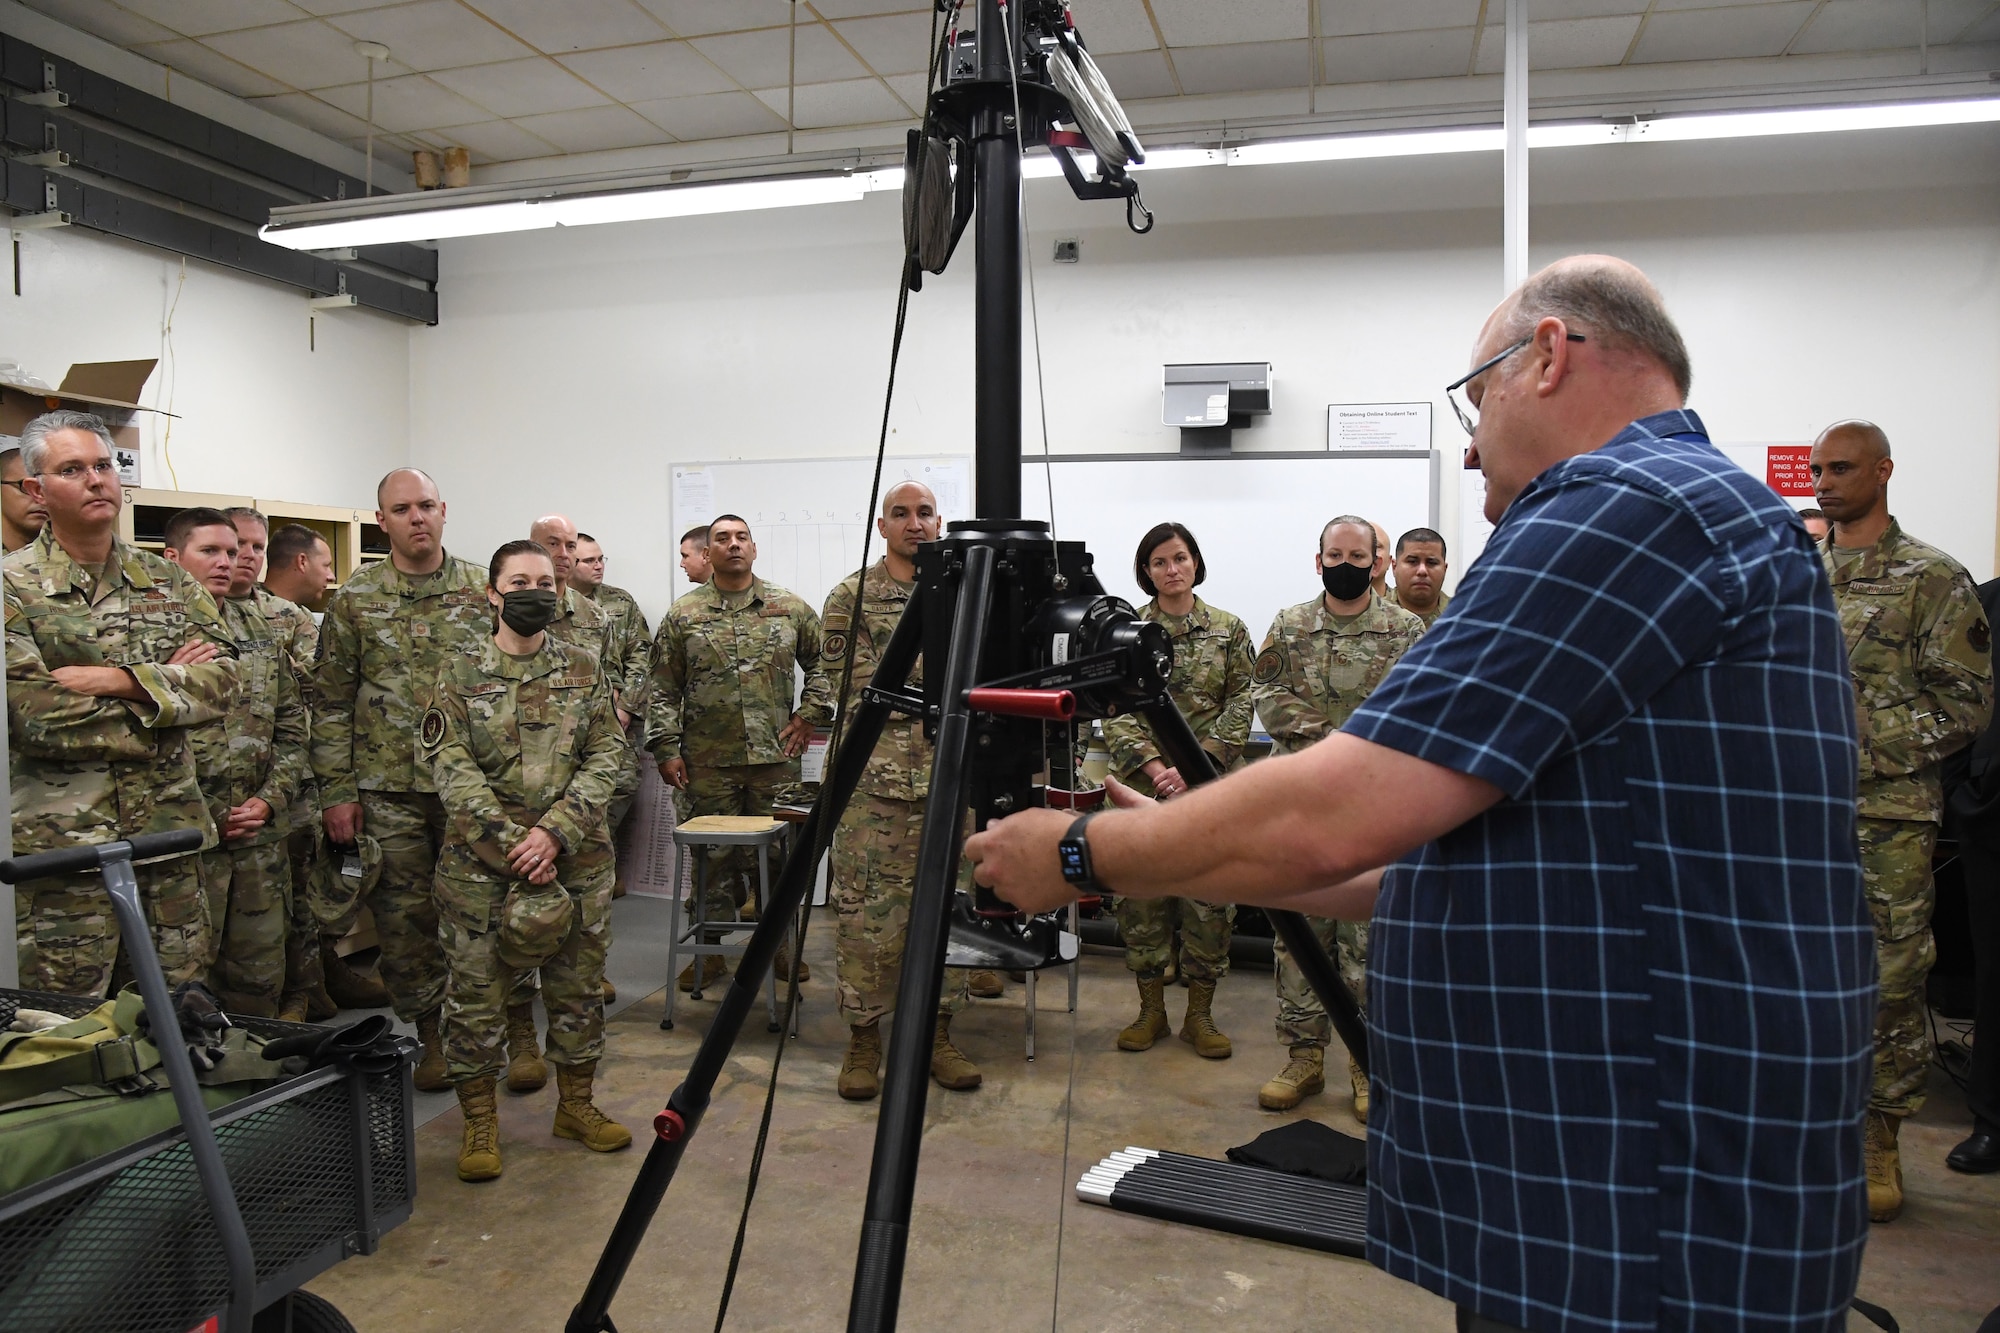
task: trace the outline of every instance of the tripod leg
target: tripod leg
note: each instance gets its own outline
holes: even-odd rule
[[[1335,966],[1302,914],[1267,909],[1266,913],[1312,990],[1319,998],[1354,1061],[1366,1073],[1368,1065],[1366,1024],[1352,995],[1341,980]],[[1191,787],[1218,777],[1212,761],[1173,702],[1166,699],[1140,709],[1170,762],[1184,775]]]
[[[565,1324],[566,1333],[612,1333],[608,1308],[672,1179],[687,1143],[706,1112],[714,1085],[754,1004],[780,943],[792,929],[800,905],[812,891],[819,862],[873,752],[889,712],[887,705],[863,701],[854,711],[821,792],[791,849],[732,981],[682,1083],[675,1088],[654,1124],[656,1135],[582,1298]],[[902,688],[921,649],[923,620],[918,602],[913,601],[902,617],[881,658],[873,683],[891,690]]]
[[[943,702],[915,874],[915,885],[871,1167],[871,1175],[849,1315],[848,1329],[884,1333],[895,1328],[928,1088],[928,1067],[943,976],[951,897],[955,887],[971,779],[972,743],[967,693],[977,681],[993,594],[994,550],[974,545],[967,551],[943,679]]]

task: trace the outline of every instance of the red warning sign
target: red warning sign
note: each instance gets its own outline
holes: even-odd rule
[[[1809,469],[1810,445],[1772,445],[1767,448],[1767,484],[1782,497],[1811,497],[1815,492]]]

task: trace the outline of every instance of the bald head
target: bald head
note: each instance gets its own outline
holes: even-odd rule
[[[1609,356],[1648,359],[1670,375],[1683,403],[1691,391],[1692,365],[1679,331],[1667,313],[1662,295],[1643,272],[1629,262],[1607,255],[1589,254],[1565,257],[1533,275],[1497,309],[1494,319],[1504,327],[1503,345],[1529,337],[1541,320],[1553,317],[1598,342],[1600,352]]]
[[[906,583],[914,578],[914,560],[919,544],[938,539],[940,527],[940,518],[934,493],[926,486],[916,481],[903,481],[890,488],[884,496],[877,527],[888,546],[887,559],[893,576]]]
[[[1881,427],[1865,420],[1854,419],[1836,423],[1826,428],[1815,441],[1815,448],[1830,441],[1837,441],[1853,445],[1875,460],[1892,458],[1890,441]]]
[[[427,494],[431,499],[438,499],[440,494],[434,479],[421,470],[413,467],[392,469],[378,482],[377,493],[378,510],[386,508],[386,498],[392,490],[401,493],[413,491]]]
[[[531,524],[529,539],[542,546],[550,553],[559,590],[566,589],[572,572],[579,542],[578,529],[572,520],[562,514],[548,514],[537,519]]]
[[[884,494],[881,507],[882,517],[888,517],[897,506],[903,506],[927,504],[935,511],[936,507],[935,495],[928,486],[913,480],[905,480],[894,485]]]
[[[378,484],[376,521],[390,543],[392,564],[407,574],[426,574],[440,567],[444,558],[442,540],[447,511],[434,481],[425,473],[415,468],[399,468],[388,473]]]

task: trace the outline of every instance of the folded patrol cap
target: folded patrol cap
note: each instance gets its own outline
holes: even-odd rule
[[[559,880],[538,886],[520,879],[512,884],[501,907],[497,935],[497,951],[502,962],[513,968],[528,969],[540,966],[560,948],[570,931],[575,913],[575,904]]]

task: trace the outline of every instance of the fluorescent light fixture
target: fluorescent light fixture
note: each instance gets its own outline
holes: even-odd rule
[[[677,184],[652,180],[624,191],[578,186],[526,185],[433,195],[401,195],[281,207],[259,234],[267,241],[298,250],[327,250],[549,228],[857,201],[869,192],[901,190],[905,173],[900,166],[864,171]],[[1604,121],[1530,126],[1527,143],[1534,148],[1682,141],[2000,122],[2000,97],[1962,100],[1687,115],[1621,122]],[[1504,130],[1482,127],[1248,142],[1225,148],[1156,148],[1134,170],[1147,171],[1222,164],[1244,166],[1502,151]],[[1022,175],[1029,180],[1061,175],[1054,157],[1040,151],[1023,160]],[[1087,176],[1098,170],[1094,156],[1080,151],[1076,160]]]

